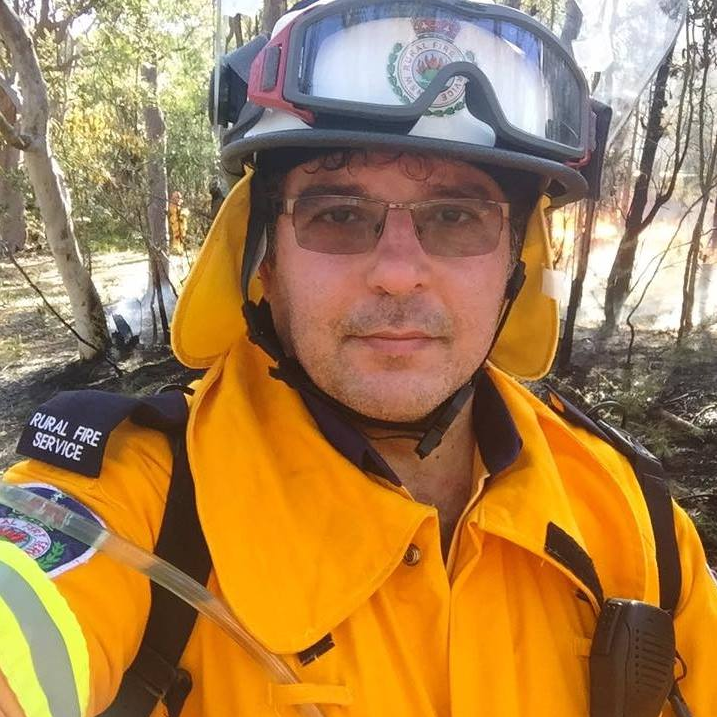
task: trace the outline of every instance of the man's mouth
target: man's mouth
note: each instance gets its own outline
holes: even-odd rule
[[[366,347],[378,352],[393,355],[407,355],[429,347],[440,339],[423,331],[413,330],[406,331],[396,330],[383,330],[361,335],[349,337]]]

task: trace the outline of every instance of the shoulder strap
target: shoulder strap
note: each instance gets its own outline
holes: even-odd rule
[[[145,633],[137,656],[124,675],[117,697],[101,717],[149,717],[160,700],[167,706],[169,717],[178,717],[192,686],[191,676],[178,665],[195,625],[197,614],[193,608],[154,582],[151,585],[151,606]],[[164,516],[155,550],[156,554],[202,584],[206,584],[211,568],[211,559],[197,514],[194,487],[186,449],[186,439],[183,431],[181,436],[169,436],[174,445],[173,468]]]
[[[674,614],[681,592],[681,567],[675,529],[673,505],[668,486],[664,478],[664,471],[660,460],[626,432],[613,426],[601,419],[595,421],[577,408],[562,396],[551,390],[548,396],[549,406],[571,423],[580,426],[606,441],[629,460],[637,477],[649,513],[655,541],[657,563],[660,587],[660,608]]]

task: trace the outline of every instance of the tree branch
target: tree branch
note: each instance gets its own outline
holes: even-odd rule
[[[0,93],[4,96],[4,100],[13,106],[16,113],[20,114],[22,110],[22,102],[20,96],[16,91],[8,79],[0,75]]]
[[[5,115],[0,112],[0,134],[5,140],[9,144],[19,150],[23,151],[29,148],[32,143],[32,138],[26,135],[22,134],[6,119]]]
[[[47,133],[48,100],[46,87],[44,83],[32,40],[19,16],[15,12],[7,0],[0,0],[0,36],[8,51],[19,78],[19,84],[22,89],[23,103],[22,130],[34,138],[45,138]]]
[[[93,350],[100,356],[114,369],[118,376],[124,375],[122,371],[118,365],[110,359],[106,352],[103,351],[89,342],[80,335],[70,323],[66,321],[50,303],[45,296],[42,291],[32,280],[24,269],[19,263],[13,254],[6,247],[2,247],[9,260],[17,269],[30,286],[41,299],[50,312],[58,319],[67,330],[71,332],[76,339]]]

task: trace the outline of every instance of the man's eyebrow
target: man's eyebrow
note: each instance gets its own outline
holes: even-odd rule
[[[298,192],[297,198],[325,195],[354,196],[367,196],[366,187],[357,183],[348,184],[342,183],[324,183],[320,184],[313,184],[306,187]]]
[[[468,182],[455,185],[444,185],[442,184],[430,186],[430,195],[439,198],[471,198],[494,199],[488,187],[480,183],[472,183]]]

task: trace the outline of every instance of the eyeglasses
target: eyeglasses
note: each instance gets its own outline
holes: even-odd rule
[[[509,204],[480,198],[442,199],[417,202],[385,202],[375,199],[338,195],[320,195],[285,199],[277,204],[278,213],[291,215],[297,244],[307,250],[329,254],[359,254],[369,252],[375,248],[382,234],[389,209],[406,209],[410,211],[415,232],[425,252],[434,256],[463,257],[489,254],[498,247],[505,222],[509,215]]]

